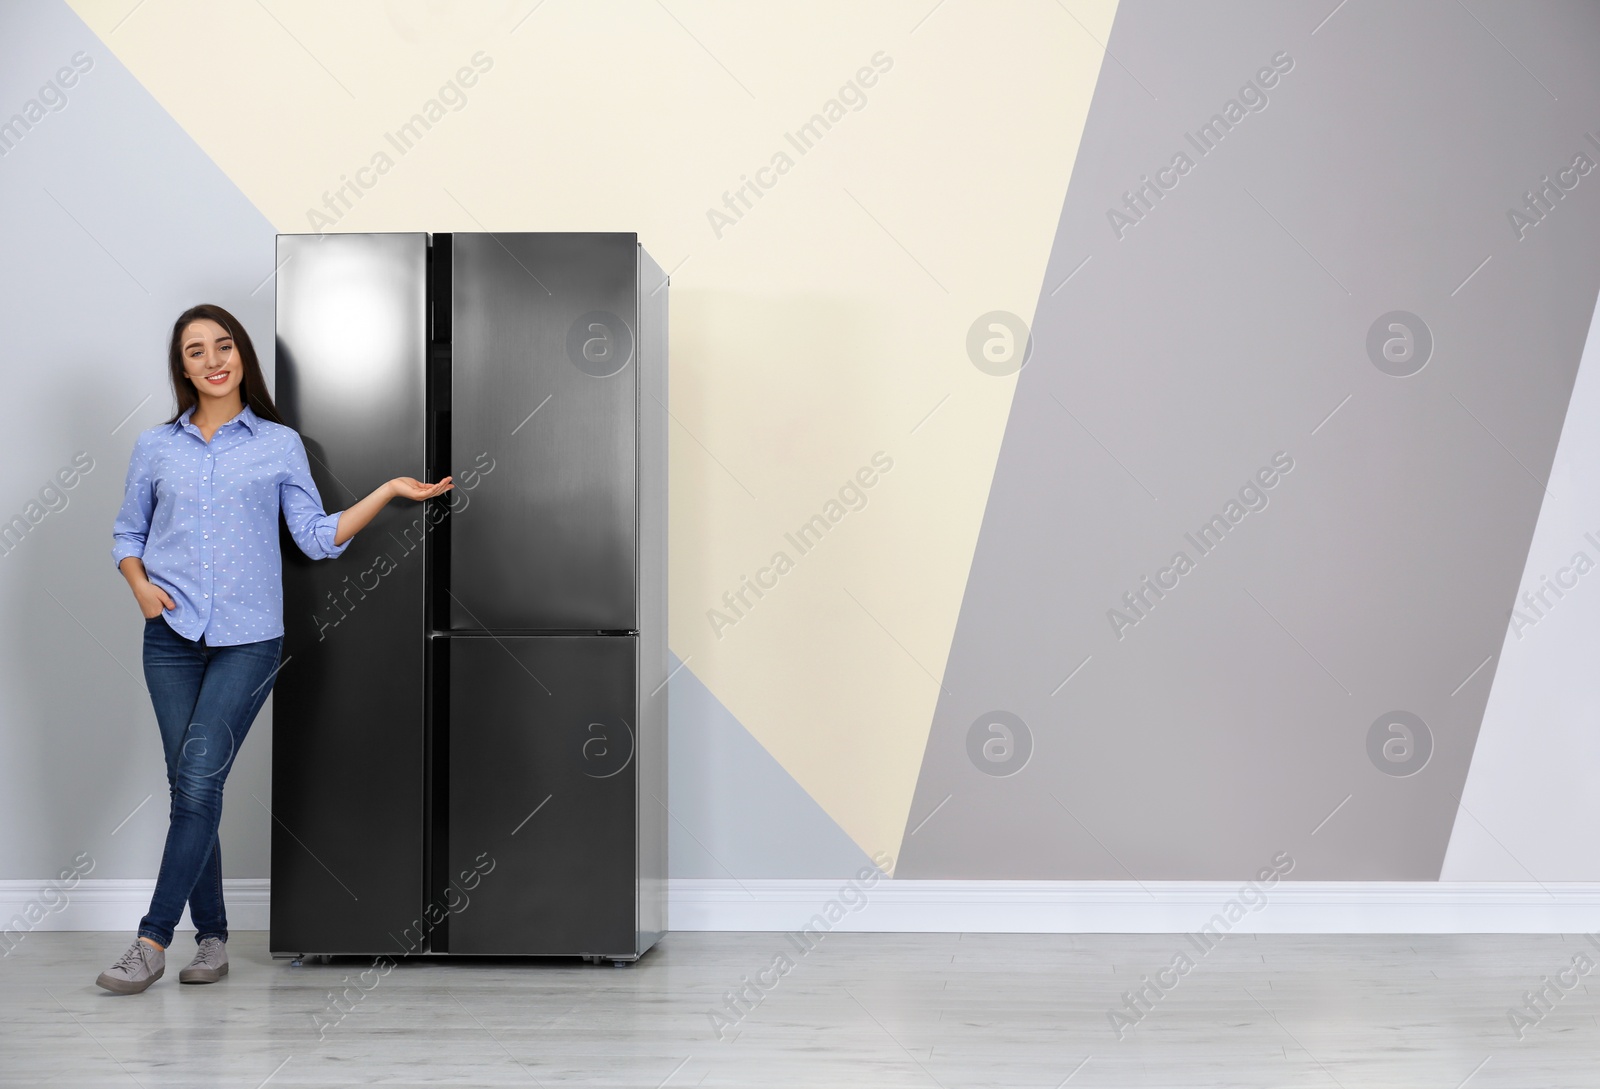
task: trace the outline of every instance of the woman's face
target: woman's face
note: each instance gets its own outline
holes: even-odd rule
[[[186,327],[182,335],[182,352],[186,374],[201,397],[227,398],[239,387],[243,376],[243,367],[231,337],[223,327],[211,319],[197,319]]]

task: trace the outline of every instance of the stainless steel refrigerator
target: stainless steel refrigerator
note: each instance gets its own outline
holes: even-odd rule
[[[392,476],[455,477],[455,490],[422,504],[395,499],[334,559],[308,561],[283,534],[285,649],[273,696],[271,948],[274,955],[531,954],[632,962],[665,932],[667,634],[666,630],[667,278],[631,233],[398,233],[277,236],[276,404],[303,439],[326,511],[340,511]]]

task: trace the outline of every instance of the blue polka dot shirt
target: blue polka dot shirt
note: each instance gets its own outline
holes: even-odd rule
[[[209,444],[190,420],[192,407],[173,422],[143,431],[135,441],[125,485],[125,497],[114,523],[112,555],[116,565],[129,556],[141,556],[149,580],[170,595],[177,608],[161,613],[172,630],[193,641],[204,635],[210,646],[234,645],[279,637],[284,633],[278,520],[280,509],[296,545],[312,560],[340,556],[351,543],[333,544],[340,514],[325,514],[299,433],[289,427],[259,418],[246,404],[236,416],[217,428]]]

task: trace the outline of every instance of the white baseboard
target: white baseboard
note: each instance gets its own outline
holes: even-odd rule
[[[669,882],[669,927],[679,931],[797,931],[834,900],[846,910],[832,930],[884,932],[1065,933],[1169,933],[1198,931],[1217,913],[1234,916],[1231,926],[1217,929],[1238,933],[1582,933],[1600,931],[1600,883],[1282,882],[1261,891],[1258,904],[1247,903],[1240,882],[1160,881],[980,881],[882,880],[862,893],[865,903],[850,911],[842,881],[722,880],[675,879]]]
[[[74,888],[64,888],[60,882],[13,880],[0,880],[0,954],[23,940],[30,931],[102,931],[133,932],[147,911],[154,888],[154,879],[80,879]],[[268,930],[270,879],[225,879],[224,890],[230,931]],[[186,910],[178,930],[194,930]]]
[[[867,932],[1074,933],[1171,933],[1199,931],[1215,914],[1233,915],[1228,931],[1236,933],[1586,933],[1600,931],[1600,883],[1282,882],[1261,891],[1259,903],[1246,903],[1238,882],[1134,882],[881,880],[857,895],[840,880],[671,879],[668,884],[669,929],[680,931],[798,931],[818,914],[840,916],[828,929]],[[0,880],[0,953],[30,931],[133,931],[148,907],[153,880],[88,879],[56,895],[44,881]],[[270,880],[257,878],[225,881],[230,930],[268,930]],[[179,929],[193,929],[186,916]]]

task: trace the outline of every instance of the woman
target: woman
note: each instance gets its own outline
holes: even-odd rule
[[[266,388],[252,343],[244,327],[222,307],[201,304],[181,314],[172,328],[168,366],[179,413],[166,423],[142,432],[136,441],[114,530],[112,553],[144,617],[143,667],[164,747],[171,802],[170,825],[151,905],[129,950],[96,980],[100,987],[121,994],[141,993],[164,973],[164,954],[187,902],[196,931],[197,956],[178,976],[182,983],[213,983],[228,972],[219,826],[224,781],[251,724],[272,687],[279,664],[283,631],[279,509],[297,546],[311,559],[336,558],[391,498],[423,501],[452,489],[450,476],[431,486],[405,476],[390,480],[344,512],[325,514],[299,434],[282,422]]]

